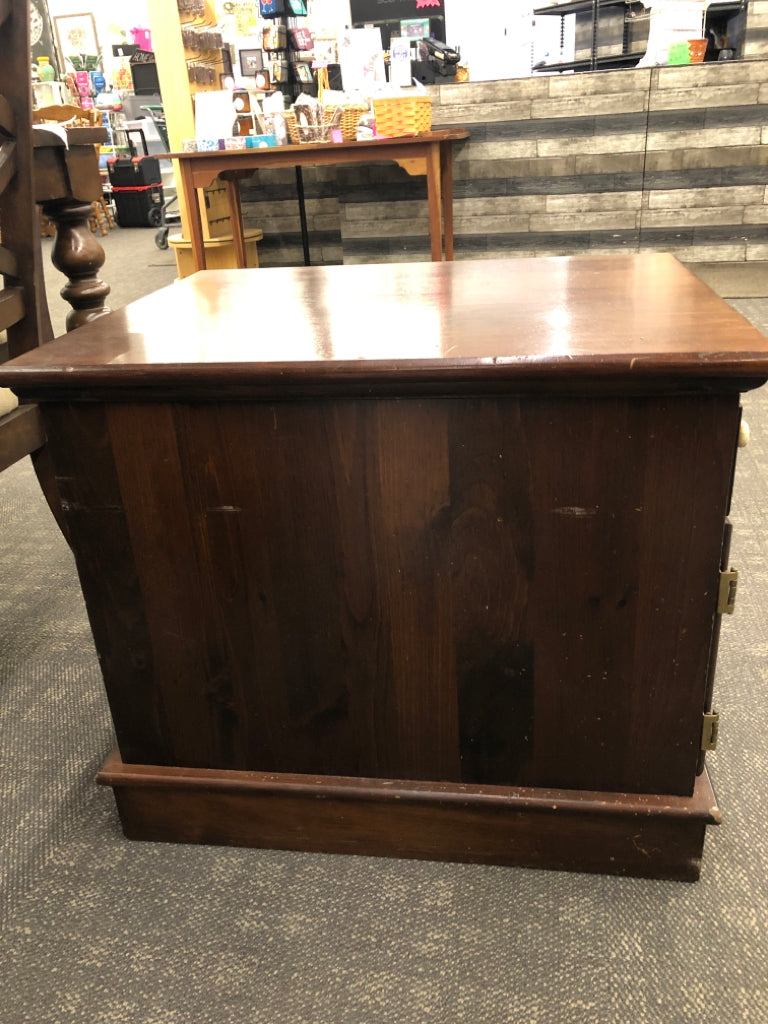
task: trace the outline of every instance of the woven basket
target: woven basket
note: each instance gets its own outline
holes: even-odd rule
[[[331,142],[330,132],[327,126],[314,126],[310,125],[302,126],[298,125],[295,113],[292,111],[285,111],[284,115],[290,143],[295,145],[298,144],[310,144]]]
[[[322,129],[318,127],[314,129],[306,128],[300,133],[295,112],[292,110],[285,110],[284,116],[290,143],[295,145],[299,144],[329,140],[317,137],[323,135]]]
[[[344,141],[356,141],[357,127],[361,117],[367,112],[369,108],[366,104],[356,104],[342,107],[342,111],[341,130]],[[326,109],[326,119],[330,118],[334,109],[332,106]]]
[[[283,114],[290,144],[299,144],[299,137],[298,139],[296,116],[292,110],[285,110]]]
[[[381,98],[375,98],[373,102],[376,133],[382,136],[400,136],[417,134],[431,130],[431,96],[419,94],[418,95]]]
[[[342,106],[342,117],[340,127],[344,141],[352,141],[356,140],[357,126],[362,115],[369,109],[365,104]],[[284,114],[290,142],[294,144],[321,141],[331,141],[328,139],[312,139],[300,136],[297,124],[295,112],[287,109]],[[324,109],[324,118],[326,123],[331,121],[335,107],[329,106]],[[305,131],[302,136],[312,134]],[[321,130],[318,134],[322,134]]]

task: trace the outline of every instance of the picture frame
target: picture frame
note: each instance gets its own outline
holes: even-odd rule
[[[294,28],[288,29],[288,35],[291,47],[297,51],[310,51],[314,49],[314,41],[311,33],[306,27]]]
[[[303,84],[314,84],[314,79],[310,63],[298,62],[293,65],[294,72],[297,80],[298,81]]]
[[[271,87],[270,74],[268,70],[262,70],[254,72],[254,82],[257,90],[265,91],[269,91]]]
[[[285,14],[285,9],[284,0],[259,0],[259,7],[261,18],[272,18]]]
[[[239,51],[239,58],[241,75],[245,77],[253,76],[259,71],[263,70],[263,50],[259,49],[243,49]]]
[[[84,54],[90,56],[99,56],[101,52],[98,41],[94,16],[90,13],[57,15],[53,18],[57,45],[62,61],[72,55]]]

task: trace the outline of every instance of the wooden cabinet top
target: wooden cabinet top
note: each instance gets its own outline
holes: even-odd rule
[[[174,284],[1,367],[0,382],[31,398],[78,393],[84,398],[131,398],[172,393],[194,397],[284,397],[297,394],[457,393],[475,389],[534,390],[539,388],[633,390],[706,389],[714,378],[741,391],[761,385],[768,376],[768,340],[673,257],[665,254],[621,255],[280,269],[207,271]]]

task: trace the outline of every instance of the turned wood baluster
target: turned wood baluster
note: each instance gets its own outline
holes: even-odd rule
[[[93,211],[91,203],[68,199],[42,203],[42,210],[56,226],[56,237],[51,258],[54,266],[68,278],[68,282],[61,290],[60,294],[73,308],[66,317],[66,326],[68,332],[111,311],[104,302],[111,288],[97,276],[106,259],[103,248],[90,230],[89,221]]]

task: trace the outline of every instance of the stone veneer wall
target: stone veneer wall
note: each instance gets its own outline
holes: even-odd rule
[[[471,139],[454,147],[454,205],[456,258],[535,256],[596,252],[664,250],[690,261],[768,260],[768,60],[759,60],[562,75],[493,82],[441,85],[433,88],[433,127],[460,125],[469,129]],[[386,262],[429,259],[425,181],[389,164],[304,169],[313,263]],[[242,189],[246,223],[261,226],[265,237],[259,249],[262,266],[302,263],[293,169],[258,175]],[[756,19],[768,3],[753,2]]]
[[[768,55],[768,0],[749,0],[747,7],[747,17],[746,22],[747,32],[743,50],[743,56],[748,59],[752,59]]]

